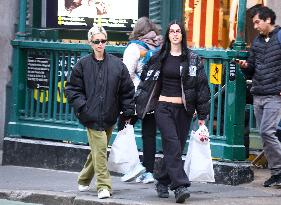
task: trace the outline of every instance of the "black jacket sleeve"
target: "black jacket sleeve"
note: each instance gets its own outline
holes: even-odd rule
[[[119,100],[121,108],[121,110],[123,113],[123,115],[127,117],[132,116],[135,114],[135,105],[134,100],[135,88],[133,82],[130,77],[128,70],[125,65],[125,64],[122,63],[123,67],[122,69],[122,73],[120,81],[119,94]]]
[[[66,91],[66,96],[70,105],[73,106],[74,109],[76,113],[79,113],[83,107],[86,103],[85,88],[84,89],[83,75],[83,71],[82,66],[80,62],[78,62],[74,67],[71,74],[67,80],[65,93]]]
[[[199,120],[203,120],[206,119],[210,111],[210,91],[206,74],[204,70],[204,65],[202,60],[198,59],[198,69],[196,87],[196,109],[198,117]]]

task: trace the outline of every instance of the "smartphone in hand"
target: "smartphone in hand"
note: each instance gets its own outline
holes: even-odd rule
[[[240,66],[240,68],[247,68],[248,66],[248,64],[246,60],[238,59],[234,59],[234,62]]]

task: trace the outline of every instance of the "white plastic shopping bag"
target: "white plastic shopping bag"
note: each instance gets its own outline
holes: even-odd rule
[[[215,182],[214,175],[213,164],[211,154],[209,135],[208,128],[204,125],[203,125],[199,127],[199,128],[196,132],[192,130],[191,133],[190,140],[186,157],[184,165],[184,169],[190,181],[197,182]]]
[[[108,160],[108,169],[111,171],[124,174],[126,173],[138,164],[140,163],[138,150],[137,148],[134,131],[133,125],[127,124],[124,129],[118,132],[116,137],[112,145]]]

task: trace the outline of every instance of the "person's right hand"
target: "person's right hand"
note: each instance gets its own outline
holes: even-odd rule
[[[248,64],[246,60],[241,60],[237,59],[236,62],[238,65],[239,63],[240,68],[247,68],[248,66]]]
[[[130,118],[126,120],[125,119],[125,124],[131,124],[131,118]]]
[[[198,120],[198,125],[200,126],[205,125],[205,120]]]

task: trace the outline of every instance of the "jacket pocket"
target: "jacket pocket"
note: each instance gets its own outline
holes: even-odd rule
[[[184,91],[186,103],[191,104],[195,104],[196,100],[196,92],[195,88],[190,88],[192,89],[185,89]]]
[[[90,121],[91,119],[89,111],[90,110],[87,104],[83,106],[80,112],[76,113],[77,118],[83,123]]]

